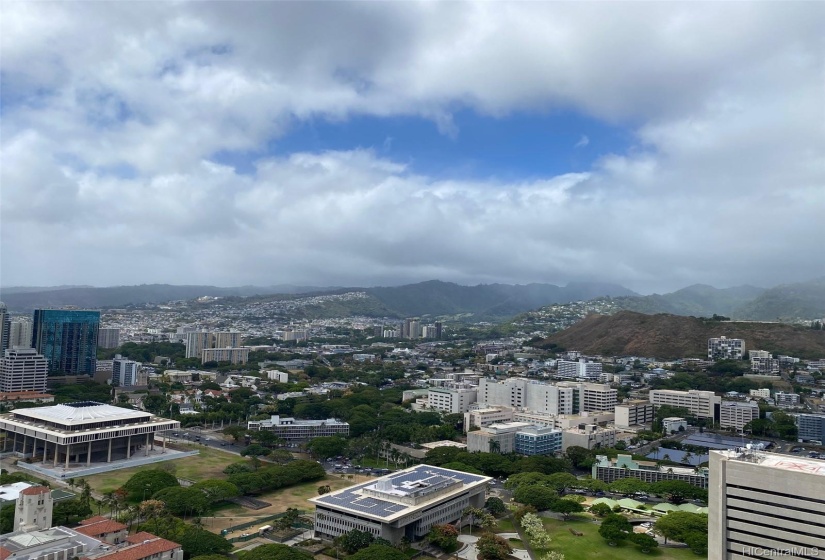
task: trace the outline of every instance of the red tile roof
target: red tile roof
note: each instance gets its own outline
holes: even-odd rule
[[[126,541],[135,544],[141,543],[147,540],[152,540],[158,538],[158,537],[148,532],[142,531],[127,536]]]
[[[82,534],[93,537],[125,530],[127,526],[116,521],[105,519],[104,520],[82,525],[82,526],[75,528],[76,531]]]
[[[93,523],[95,523],[101,521],[107,521],[110,519],[99,515],[98,516],[94,516],[84,520],[80,521],[79,525],[87,525]]]
[[[38,495],[50,492],[50,489],[44,486],[32,486],[21,491],[20,494],[25,495]]]
[[[0,547],[0,560],[4,560],[13,553],[9,550],[3,547]]]
[[[110,554],[100,556],[95,560],[142,560],[157,554],[174,550],[180,548],[181,545],[152,535],[154,539],[144,543],[131,546],[115,551]]]

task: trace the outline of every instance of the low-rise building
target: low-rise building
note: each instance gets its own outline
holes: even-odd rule
[[[98,540],[66,527],[58,526],[40,530],[24,531],[16,531],[3,535],[0,545],[0,558],[11,560],[68,560],[87,557],[97,553],[105,552],[108,546]]]
[[[771,392],[769,388],[764,388],[760,389],[750,389],[748,394],[752,397],[755,397],[763,399],[769,399],[771,396]]]
[[[492,479],[488,477],[426,465],[419,465],[398,472],[309,499],[315,506],[314,532],[317,537],[334,538],[355,529],[383,538],[395,544],[404,539],[414,541],[426,537],[433,525],[457,522],[468,507],[482,508],[485,502],[487,485]]]
[[[512,408],[504,406],[491,406],[489,407],[482,407],[476,408],[472,407],[469,411],[464,413],[464,431],[468,432],[474,428],[483,428],[495,424],[512,421],[514,412]]]
[[[139,532],[126,537],[126,543],[112,550],[107,550],[101,553],[88,556],[92,560],[183,560],[183,551],[181,545],[146,532]]]
[[[531,456],[536,455],[553,455],[562,451],[562,430],[557,428],[549,427],[530,426],[520,430],[515,433],[515,452],[519,454]]]
[[[339,435],[349,436],[349,424],[336,419],[316,420],[297,420],[293,418],[276,415],[272,415],[269,420],[248,421],[248,429],[252,431],[271,431],[279,438],[290,441],[306,441],[315,437]]]
[[[800,395],[795,393],[789,393],[780,391],[776,392],[774,397],[776,405],[780,407],[786,407],[791,408],[796,407],[800,405],[801,399]]]
[[[607,448],[615,447],[616,441],[617,430],[613,428],[603,428],[595,424],[579,424],[578,426],[566,429],[562,432],[562,450],[565,451],[570,447],[576,446],[588,449]]]
[[[128,526],[112,519],[100,516],[95,516],[84,520],[74,529],[80,533],[96,539],[111,545],[117,545],[125,542],[128,535]]]
[[[634,461],[631,455],[619,454],[615,460],[603,455],[597,455],[591,471],[592,478],[609,483],[623,478],[634,478],[651,483],[668,480],[676,480],[685,482],[703,488],[708,488],[708,468],[695,469],[682,467],[660,466],[654,461]]]
[[[530,424],[519,422],[508,422],[504,423],[492,424],[478,430],[472,431],[467,434],[467,451],[471,453],[479,452],[508,454],[515,452],[515,436],[517,431],[530,427]]]
[[[798,431],[797,436],[799,441],[817,441],[821,443],[825,443],[825,414],[799,414],[795,416]]]
[[[667,435],[676,433],[687,429],[687,422],[685,418],[677,417],[667,417],[662,420],[663,433]]]

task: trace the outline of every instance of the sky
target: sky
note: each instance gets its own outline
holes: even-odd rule
[[[614,282],[643,293],[671,291],[694,283],[771,286],[825,275],[825,51],[823,2],[168,2],[2,2],[0,12],[0,285],[127,285],[145,283],[233,285],[393,285],[436,279],[466,284],[593,281]]]

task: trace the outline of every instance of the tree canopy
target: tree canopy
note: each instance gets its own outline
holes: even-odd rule
[[[176,477],[172,474],[164,470],[158,469],[148,469],[139,471],[127,480],[123,487],[127,491],[129,500],[136,501],[149,497],[166,488],[180,485]]]

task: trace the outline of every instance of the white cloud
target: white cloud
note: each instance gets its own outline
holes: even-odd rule
[[[821,3],[612,4],[596,3],[59,3],[5,2],[0,19],[3,58],[2,189],[2,280],[4,284],[177,282],[230,284],[293,281],[352,284],[426,279],[532,281],[607,278],[641,289],[671,288],[693,282],[764,284],[822,273],[817,260],[825,200],[823,138]],[[303,119],[345,120],[356,115],[419,115],[461,142],[452,114],[462,107],[502,118],[513,112],[575,110],[606,121],[634,126],[638,145],[626,153],[606,154],[591,172],[512,183],[496,180],[448,181],[387,157],[392,139],[384,144],[384,157],[362,150],[264,157],[251,177],[211,162],[216,151],[249,151],[265,154],[266,144]]]
[[[586,135],[582,135],[579,140],[578,140],[574,146],[576,148],[583,147],[587,146],[590,142],[589,137]]]

